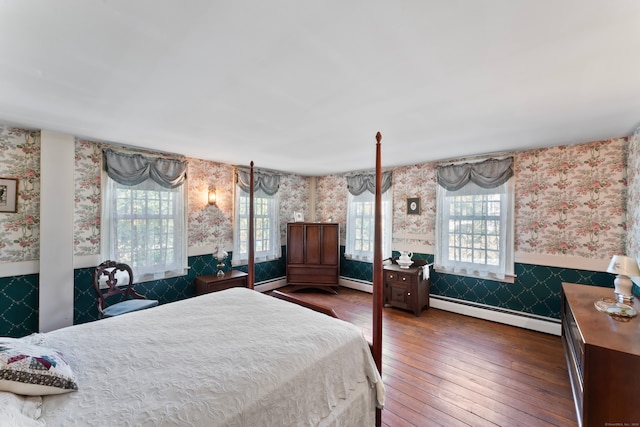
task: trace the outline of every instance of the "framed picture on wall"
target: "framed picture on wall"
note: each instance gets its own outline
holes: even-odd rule
[[[12,178],[0,178],[0,213],[17,213],[17,199],[18,193],[17,189],[18,185],[18,179]]]
[[[304,222],[304,215],[302,211],[295,211],[294,214],[294,222]]]
[[[420,198],[407,198],[406,200],[407,204],[407,208],[406,209],[407,215],[419,215],[420,213]]]

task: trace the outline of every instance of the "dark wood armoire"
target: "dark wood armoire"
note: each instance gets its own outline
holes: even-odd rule
[[[339,248],[339,223],[294,222],[287,225],[287,283],[294,286],[292,291],[310,287],[323,289],[336,293],[339,282],[340,255]]]

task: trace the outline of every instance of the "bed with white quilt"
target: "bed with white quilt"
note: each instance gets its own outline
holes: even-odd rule
[[[384,404],[384,388],[367,342],[361,331],[354,325],[246,288],[233,288],[141,311],[18,339],[0,339],[0,352],[20,352],[20,346],[43,351],[39,357],[32,355],[28,369],[40,364],[57,372],[55,379],[33,384],[19,383],[38,373],[5,375],[0,380],[0,390],[14,390],[0,392],[0,426],[273,426],[374,426],[376,409]],[[10,357],[17,366],[29,358]]]

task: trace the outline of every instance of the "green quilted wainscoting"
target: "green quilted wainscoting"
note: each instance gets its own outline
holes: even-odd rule
[[[368,282],[372,282],[373,272],[373,264],[368,262],[364,262],[345,258],[345,246],[340,246],[340,276],[343,277]]]
[[[559,319],[561,302],[560,291],[562,282],[580,283],[613,288],[613,275],[605,272],[588,271],[565,268],[540,266],[527,264],[515,264],[515,270],[516,278],[514,283],[510,283],[439,273],[432,270],[430,294],[444,296],[479,304],[552,318]],[[348,278],[371,282],[373,264],[369,263],[344,259],[344,247],[341,247],[341,276]],[[423,259],[433,263],[434,256],[430,254],[422,254],[414,253],[413,259]],[[399,256],[399,252],[394,251],[392,256]],[[633,290],[636,292],[640,289],[635,285]]]
[[[151,299],[158,299],[160,304],[168,303],[195,296],[194,278],[198,276],[213,274],[217,271],[217,261],[211,253],[206,255],[194,256],[188,258],[189,271],[187,275],[178,277],[140,283],[134,287],[137,291]],[[76,269],[75,274],[74,324],[84,323],[98,319],[95,293],[92,283],[92,276],[94,268]],[[283,257],[278,260],[259,263],[255,263],[255,283],[285,276],[285,265],[286,254],[283,247]],[[225,261],[225,272],[232,268],[230,264],[232,255],[231,251]],[[241,271],[247,272],[247,265],[232,267]]]
[[[552,318],[560,318],[560,288],[562,282],[580,283],[613,288],[613,275],[608,273],[524,264],[515,264],[517,279],[513,284],[432,272],[431,294]],[[18,337],[27,335],[38,331],[38,304],[39,274],[0,278],[0,336]],[[217,260],[211,255],[189,257],[189,275],[170,279],[141,283],[136,288],[150,298],[158,299],[162,304],[188,298],[194,295],[193,279],[197,276],[211,274],[216,271]],[[74,324],[97,320],[97,312],[92,280],[93,268],[75,269]],[[344,245],[341,249],[341,276],[370,283],[372,279],[372,263],[344,259]],[[286,276],[286,247],[283,247],[283,257],[278,260],[255,264],[256,274],[255,283],[277,279]],[[433,263],[433,254],[414,254],[414,258],[424,259]],[[640,288],[634,285],[634,293],[640,296]],[[246,272],[247,266],[233,267]],[[229,264],[231,257],[227,257],[227,269],[231,268]]]
[[[38,292],[39,288],[39,274],[25,275],[0,278],[0,336],[21,337],[38,331],[39,320],[38,315],[39,296]]]
[[[524,264],[515,264],[515,270],[516,278],[513,284],[434,272],[432,276],[431,294],[445,296],[472,302],[556,319],[560,319],[561,297],[561,282],[567,282],[588,284],[613,288],[613,276],[608,273]]]
[[[372,282],[373,272],[373,263],[347,259],[345,257],[345,247],[341,246],[340,251],[341,253],[340,276],[351,279],[354,279],[367,282]],[[433,263],[433,255],[421,254],[415,253],[411,259],[424,259],[429,263]],[[397,251],[392,251],[392,257],[397,257],[401,254]]]
[[[280,259],[262,262],[254,264],[255,275],[254,280],[254,284],[257,285],[262,282],[269,281],[286,277],[286,246],[282,246],[282,255]],[[232,268],[241,271],[248,272],[248,265],[239,265]],[[225,270],[227,270],[232,267],[228,266]],[[230,256],[226,259],[229,260]]]
[[[156,299],[162,304],[180,300],[194,296],[194,288],[193,281],[196,276],[211,274],[216,271],[217,261],[212,254],[188,257],[188,275],[154,281],[140,283],[135,285],[135,290],[151,299]],[[98,319],[95,292],[93,288],[92,279],[94,268],[75,269],[74,323],[75,324],[84,323]]]
[[[39,274],[0,278],[0,336],[21,337],[38,331]],[[136,285],[136,290],[152,299],[158,299],[161,304],[177,301],[194,296],[194,287],[193,282],[195,277],[215,273],[217,269],[217,261],[212,254],[188,257],[189,270],[187,275],[178,277],[141,283]],[[95,293],[92,283],[93,267],[74,270],[74,324],[86,323],[98,319]],[[258,283],[284,277],[286,273],[286,248],[283,246],[283,257],[277,260],[255,264],[255,282]],[[225,261],[226,265],[225,270],[230,270],[231,253]],[[246,272],[248,266],[244,265],[233,268]]]

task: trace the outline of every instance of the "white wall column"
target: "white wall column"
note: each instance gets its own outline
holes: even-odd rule
[[[74,297],[73,233],[75,140],[73,136],[42,130],[41,135],[41,186],[40,209],[40,265],[39,288],[39,332],[46,332],[68,326],[73,325]]]

